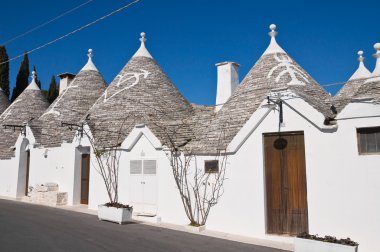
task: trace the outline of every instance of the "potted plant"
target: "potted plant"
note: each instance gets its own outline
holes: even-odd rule
[[[98,149],[93,145],[94,153],[97,163],[97,169],[101,176],[105,185],[109,199],[109,202],[104,204],[98,205],[98,216],[99,220],[104,220],[114,222],[121,224],[132,221],[132,214],[133,208],[132,206],[123,204],[118,202],[118,182],[119,162],[121,151],[117,147],[113,147],[105,150]]]
[[[121,224],[132,221],[132,217],[133,207],[129,205],[123,204],[118,201],[118,180],[121,151],[119,146],[112,147],[108,148],[100,147],[97,145],[95,140],[89,130],[82,128],[83,132],[85,133],[90,144],[92,148],[96,161],[95,168],[101,176],[105,185],[109,200],[110,201],[104,204],[98,205],[98,216],[99,220],[104,220],[113,222]],[[122,129],[121,127],[119,131],[119,136],[121,135]]]
[[[300,233],[295,239],[295,252],[358,252],[358,243],[354,242],[350,238],[342,239],[338,239],[332,236],[319,237],[316,235],[311,235],[307,233]]]

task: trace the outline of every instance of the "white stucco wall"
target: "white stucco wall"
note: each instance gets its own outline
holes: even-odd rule
[[[17,184],[17,174],[18,176],[17,162],[16,158],[11,158],[13,159],[5,160],[0,160],[0,196],[16,198]]]
[[[64,143],[59,147],[46,148],[42,147],[32,148],[30,151],[30,162],[29,185],[34,186],[37,184],[43,184],[49,182],[53,182],[59,184],[59,191],[68,193],[68,204],[73,205],[74,180],[75,168],[75,144],[69,143]]]

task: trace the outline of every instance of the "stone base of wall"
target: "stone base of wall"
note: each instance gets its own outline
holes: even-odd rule
[[[67,203],[67,193],[65,192],[50,191],[46,192],[38,192],[32,193],[29,195],[22,198],[23,201],[32,203],[45,205],[52,206],[59,206],[66,205]]]
[[[28,196],[23,196],[22,201],[38,204],[46,205],[51,206],[59,206],[66,205],[67,203],[67,192],[59,192],[58,189],[58,185],[54,183],[47,183],[43,185],[37,185],[33,188],[31,192],[28,193]]]

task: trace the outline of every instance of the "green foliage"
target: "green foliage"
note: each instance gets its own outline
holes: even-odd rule
[[[50,85],[49,88],[47,95],[47,100],[51,103],[58,97],[59,93],[59,87],[57,85],[55,76],[53,75],[51,79]]]
[[[17,75],[16,81],[16,85],[14,89],[13,89],[11,101],[12,102],[23,92],[28,85],[28,79],[30,74],[29,69],[29,61],[27,51],[26,53],[25,51],[23,60],[21,63],[19,71]]]
[[[3,91],[5,95],[9,98],[9,92],[10,94],[9,85],[9,62],[7,62],[9,60],[6,50],[5,46],[0,46],[0,87]],[[2,62],[6,62],[6,63],[1,64]]]
[[[47,98],[48,96],[48,90],[41,90],[42,95]]]
[[[94,153],[97,158],[99,158],[105,154],[105,151],[104,150],[94,149]]]

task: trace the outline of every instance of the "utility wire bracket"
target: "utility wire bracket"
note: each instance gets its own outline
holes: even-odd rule
[[[15,132],[17,128],[19,131],[20,129],[21,135],[25,137],[26,135],[26,126],[30,125],[28,124],[35,118],[31,118],[26,124],[24,121],[23,125],[11,124],[7,124],[3,125],[4,129],[12,129],[14,133]]]
[[[66,127],[72,131],[73,130],[77,130],[78,132],[78,136],[79,134],[82,138],[83,137],[84,129],[84,123],[79,124],[81,125],[70,123],[61,122],[61,127]]]

